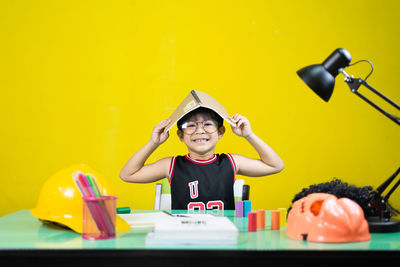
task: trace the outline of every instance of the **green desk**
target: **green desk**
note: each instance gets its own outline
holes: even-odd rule
[[[52,224],[44,224],[34,217],[30,215],[29,210],[22,210],[0,218],[0,262],[15,263],[32,262],[46,263],[51,262],[58,265],[69,265],[73,262],[94,263],[98,265],[123,264],[143,264],[151,266],[158,264],[165,266],[177,266],[181,265],[200,266],[210,263],[237,266],[250,262],[289,264],[299,264],[299,262],[320,266],[322,258],[324,267],[328,265],[336,266],[344,262],[358,264],[362,261],[371,264],[375,262],[379,263],[400,260],[400,233],[380,234],[371,234],[371,240],[367,242],[332,244],[301,241],[287,238],[284,227],[279,231],[274,231],[267,229],[251,233],[247,232],[247,223],[245,218],[234,218],[234,211],[225,211],[224,215],[231,219],[238,227],[240,231],[237,245],[211,246],[200,245],[162,246],[149,246],[145,244],[145,236],[152,229],[148,228],[135,229],[117,234],[116,238],[111,240],[91,241],[82,239],[80,235],[72,231],[61,228]]]

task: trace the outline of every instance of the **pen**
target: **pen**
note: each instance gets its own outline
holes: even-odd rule
[[[179,214],[175,214],[175,215],[170,213],[166,211],[161,211],[164,213],[172,217],[190,217],[190,216]]]

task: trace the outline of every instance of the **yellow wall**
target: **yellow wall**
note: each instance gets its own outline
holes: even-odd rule
[[[276,150],[285,161],[286,167],[282,173],[265,178],[244,178],[250,184],[253,207],[269,209],[289,206],[294,194],[311,184],[328,181],[335,177],[357,185],[378,185],[399,167],[400,127],[370,107],[350,92],[340,75],[331,100],[328,104],[319,99],[296,75],[296,70],[306,65],[322,62],[335,48],[344,47],[352,54],[353,60],[368,59],[374,63],[375,71],[368,81],[395,101],[400,103],[400,2],[395,0],[368,0],[351,1],[339,0],[332,4],[316,0],[288,1],[102,1],[2,0],[0,4],[0,116],[1,122],[0,215],[35,206],[41,185],[53,173],[74,163],[86,163],[108,179],[119,196],[118,206],[127,205],[136,210],[153,208],[154,184],[141,185],[124,183],[118,177],[119,171],[131,155],[149,140],[152,127],[161,120],[168,117],[192,88],[207,92],[221,102],[231,114],[240,113],[248,117],[255,132]],[[252,148],[229,130],[217,148],[217,152],[239,153],[252,157],[257,155]],[[186,153],[185,146],[177,140],[174,127],[169,140],[152,155],[150,161],[166,156]],[[347,70],[358,77],[364,77],[370,69],[366,63]],[[391,201],[399,208],[400,196],[397,191]]]

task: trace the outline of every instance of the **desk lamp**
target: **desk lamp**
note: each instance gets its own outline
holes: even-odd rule
[[[350,65],[351,59],[351,55],[346,49],[338,48],[324,61],[320,64],[316,64],[305,67],[297,71],[300,78],[320,97],[325,101],[328,102],[333,92],[336,76],[341,72],[345,77],[344,81],[348,84],[351,91],[398,125],[400,125],[400,118],[386,111],[373,102],[358,91],[361,84],[398,110],[400,110],[400,106],[367,83],[366,81],[373,71],[373,66],[371,62],[367,60],[360,60]],[[400,172],[400,167],[392,176],[379,186],[368,206],[377,211],[376,216],[367,218],[371,232],[400,232],[400,222],[391,218],[392,215],[388,203],[388,198],[400,184],[400,180],[392,187],[386,196],[382,196],[383,191],[389,186]],[[371,66],[371,71],[364,79],[356,78],[352,75],[347,74],[343,69],[361,62],[368,62]]]
[[[369,85],[365,80],[372,74],[373,66],[371,62],[366,60],[362,60],[350,65],[351,57],[350,53],[346,50],[342,48],[338,48],[321,64],[316,64],[305,67],[297,71],[297,73],[304,82],[319,96],[324,100],[328,102],[333,92],[335,81],[335,77],[341,72],[345,77],[345,81],[351,89],[351,92],[355,94],[400,126],[400,118],[388,113],[363,95],[358,91],[359,87],[363,85],[377,95],[393,106],[398,110],[400,110],[400,106]],[[346,67],[352,66],[363,61],[368,62],[372,68],[370,72],[365,79],[355,78],[347,74],[343,69]]]

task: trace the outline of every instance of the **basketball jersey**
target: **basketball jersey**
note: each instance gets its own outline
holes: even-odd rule
[[[235,210],[233,187],[237,170],[233,157],[229,154],[216,154],[208,160],[196,160],[189,157],[189,155],[172,157],[169,172],[169,180],[171,187],[171,205],[172,209],[176,209],[203,210],[207,209],[231,210]]]

